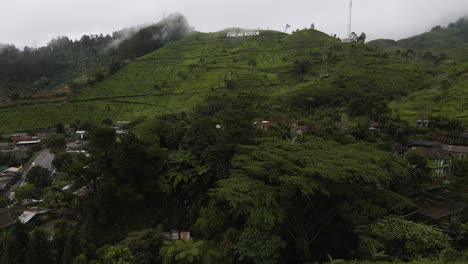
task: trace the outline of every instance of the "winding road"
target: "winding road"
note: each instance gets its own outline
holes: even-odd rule
[[[34,166],[39,166],[47,169],[52,172],[52,162],[55,156],[56,155],[52,153],[47,149],[45,149],[40,152],[34,159],[26,164],[24,168],[21,176],[21,180],[10,188],[11,189],[4,193],[8,193],[8,198],[13,199],[13,195],[11,193],[18,187],[22,186],[26,184],[25,178],[30,169]],[[76,148],[80,146],[86,145],[87,142],[83,142],[82,144],[78,144],[74,142],[67,144],[67,149],[74,148]]]

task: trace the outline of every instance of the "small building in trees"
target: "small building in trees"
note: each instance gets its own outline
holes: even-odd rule
[[[82,141],[87,133],[86,131],[82,130],[78,130],[75,132],[78,136],[79,134],[79,136]]]
[[[268,130],[272,127],[278,126],[277,125],[277,123],[273,121],[261,120],[263,121],[256,121],[252,124],[258,129],[264,130]]]
[[[128,127],[131,122],[129,121],[118,121],[113,124],[114,131],[115,130],[117,135],[121,135],[129,133],[128,132]]]
[[[191,236],[190,232],[188,231],[181,231],[177,229],[172,229],[171,232],[163,232],[162,235],[167,238],[166,239],[174,241],[177,240],[182,240],[186,242],[190,240]]]
[[[412,199],[416,206],[413,212],[409,213],[405,217],[414,221],[429,224],[442,224],[447,223],[450,219],[450,217],[461,214],[467,206],[465,202],[453,200],[454,199],[447,198],[451,196],[451,191],[441,188],[432,188],[434,189],[429,189],[410,195],[408,198]]]
[[[428,127],[429,125],[429,120],[417,120],[416,123],[417,126],[422,127]]]
[[[449,144],[464,145],[468,145],[468,133],[456,133],[452,134],[449,134],[445,136],[446,140]]]
[[[440,148],[433,148],[415,147],[410,148],[420,153],[424,157],[430,161],[428,167],[434,172],[436,177],[443,177],[449,175],[451,172],[452,162],[453,156],[448,152]]]

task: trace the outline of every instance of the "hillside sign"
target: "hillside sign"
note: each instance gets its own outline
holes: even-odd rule
[[[260,34],[260,32],[259,31],[255,31],[253,32],[228,32],[226,37],[229,38],[248,37],[251,36],[259,36]]]

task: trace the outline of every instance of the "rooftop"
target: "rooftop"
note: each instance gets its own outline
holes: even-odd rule
[[[449,152],[454,153],[468,153],[468,147],[463,146],[447,145],[442,145],[442,149]]]
[[[413,147],[412,149],[419,152],[420,153],[425,157],[431,159],[436,159],[446,157],[449,153],[449,152],[439,148],[433,148],[417,147]]]

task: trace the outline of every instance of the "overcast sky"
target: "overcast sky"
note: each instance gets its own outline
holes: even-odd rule
[[[327,33],[334,33],[341,37],[345,36],[347,30],[348,10],[349,0],[193,0],[2,0],[0,7],[0,43],[13,43],[19,47],[44,45],[53,37],[61,35],[77,38],[84,34],[109,33],[123,28],[160,20],[163,16],[175,12],[179,12],[186,16],[191,26],[197,30],[206,32],[215,31],[230,27],[255,28],[283,30],[286,24],[290,24],[293,29],[308,27],[315,22],[316,28]],[[445,24],[468,14],[468,0],[353,0],[353,31],[366,33],[369,39],[384,38],[400,39],[427,31],[434,25]]]

